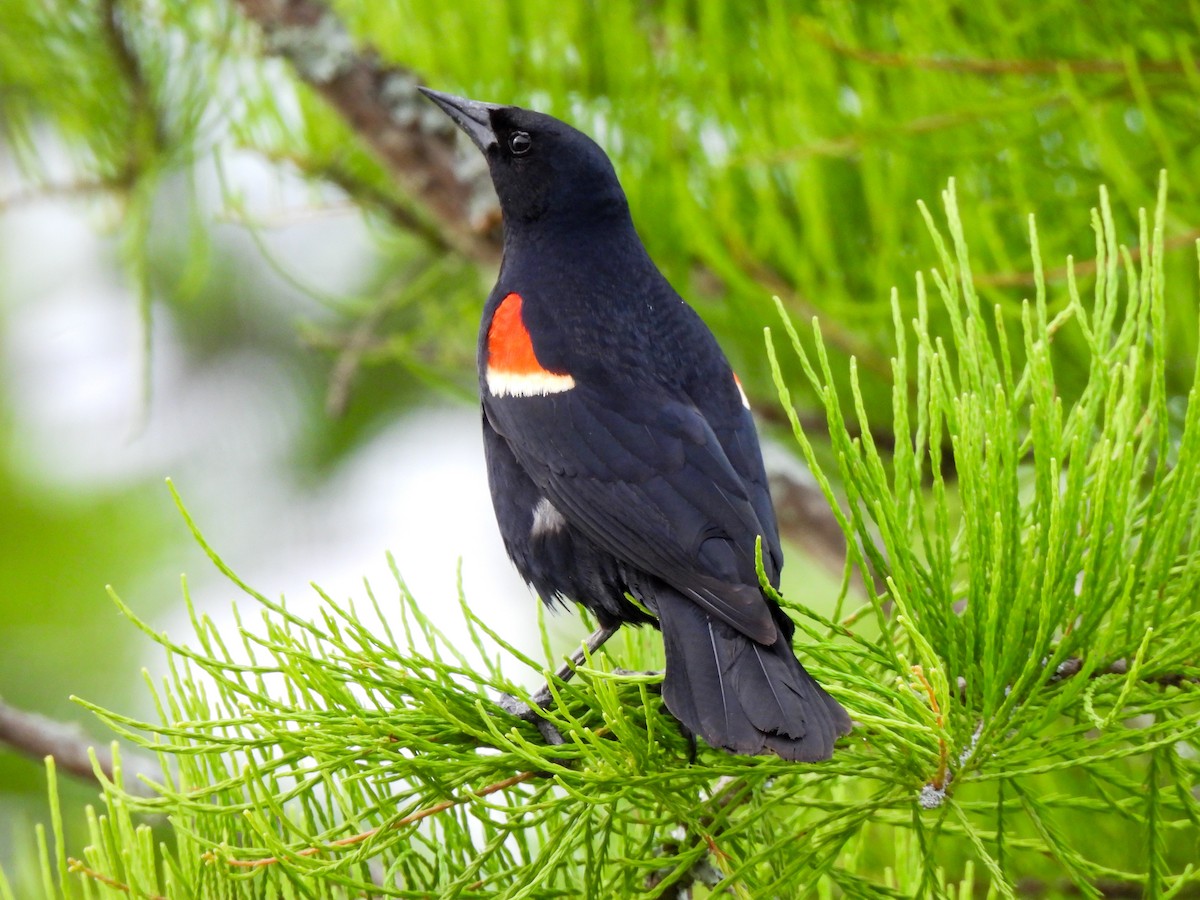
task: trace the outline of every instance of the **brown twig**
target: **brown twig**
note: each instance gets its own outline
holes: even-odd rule
[[[1185,684],[1200,684],[1200,675],[1187,674],[1183,672],[1167,672],[1158,674],[1140,674],[1138,681],[1148,684],[1154,684],[1166,687],[1176,687]],[[1084,660],[1080,657],[1069,657],[1058,665],[1048,681],[1049,684],[1056,684],[1079,675],[1083,671]],[[1129,671],[1129,661],[1121,657],[1108,665],[1091,671],[1087,677],[1094,679],[1107,675],[1127,675]],[[965,677],[959,676],[956,681],[959,698],[965,698],[968,685]]]
[[[114,760],[110,749],[102,744],[98,746],[77,725],[60,722],[38,714],[19,710],[0,700],[0,741],[22,755],[37,761],[53,757],[58,768],[78,779],[95,783],[98,779],[88,751],[95,753],[96,763],[104,777],[110,781],[114,779]],[[123,766],[135,773],[142,772],[147,774],[158,771],[157,765],[152,761],[139,755],[125,755]],[[125,786],[126,790],[137,793],[149,793],[149,789],[133,779]]]
[[[1036,275],[1031,272],[1005,272],[975,275],[973,279],[976,285],[1003,287],[1031,287],[1036,285]],[[1200,228],[1195,228],[1181,234],[1163,240],[1164,252],[1190,247],[1200,240]],[[1096,259],[1089,259],[1073,263],[1074,273],[1077,277],[1086,277],[1095,274],[1098,264]],[[1047,282],[1060,282],[1066,280],[1070,269],[1068,265],[1045,270],[1044,277]],[[1134,263],[1140,261],[1144,249],[1138,245],[1129,249],[1130,257]]]
[[[486,786],[469,794],[434,804],[416,811],[386,826],[369,830],[319,846],[310,847],[297,851],[297,856],[310,857],[326,850],[343,848],[356,845],[365,841],[385,830],[397,829],[442,812],[475,798],[480,798],[530,780],[542,773],[531,771],[525,771]],[[260,868],[277,864],[281,861],[277,856],[251,860],[226,860],[230,866],[245,868]],[[206,855],[207,858],[214,858],[211,853]]]
[[[134,129],[145,128],[152,148],[157,152],[167,145],[166,132],[163,121],[156,108],[150,83],[146,77],[141,60],[127,32],[118,0],[102,0],[101,6],[103,34],[123,79],[130,93],[131,122]],[[142,141],[134,139],[129,144],[131,157],[127,164],[131,173],[140,170],[144,162],[140,157]]]
[[[934,689],[924,674],[922,666],[913,666],[911,670],[926,692],[931,708],[935,715],[937,728],[939,732],[939,762],[937,770],[929,785],[935,792],[942,792],[946,789],[949,761],[949,749],[945,740],[941,735],[944,730],[944,714],[940,707]]]
[[[1129,63],[1119,60],[1073,59],[990,59],[959,57],[923,57],[875,51],[842,44],[826,32],[810,27],[807,32],[821,44],[842,56],[879,67],[908,68],[985,75],[1019,75],[1054,74],[1065,69],[1077,74],[1122,74],[1129,71]],[[1158,73],[1185,74],[1186,70],[1183,63],[1140,59],[1133,64],[1141,71]]]
[[[80,860],[68,857],[67,862],[69,872],[83,875],[107,886],[127,894],[132,894],[131,888],[127,885],[89,867]],[[160,895],[143,895],[139,893],[139,896],[145,896],[147,900],[168,900]]]

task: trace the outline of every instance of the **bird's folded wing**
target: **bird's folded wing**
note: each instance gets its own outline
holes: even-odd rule
[[[525,471],[569,522],[601,547],[636,568],[660,578],[739,631],[764,644],[773,644],[778,631],[755,578],[755,541],[761,534],[766,542],[774,537],[774,522],[763,525],[743,483],[709,424],[692,404],[664,397],[622,395],[619,408],[582,385],[568,392],[536,397],[485,398],[485,410],[494,429],[506,440]]]

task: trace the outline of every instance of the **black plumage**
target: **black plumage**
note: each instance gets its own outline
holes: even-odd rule
[[[728,363],[710,331],[668,283],[649,257],[633,225],[624,194],[607,155],[587,136],[554,118],[516,107],[485,104],[426,90],[486,155],[504,218],[504,256],[498,280],[484,308],[478,351],[484,434],[490,484],[501,535],[518,570],[544,600],[571,599],[590,609],[602,625],[651,624],[661,628],[666,652],[664,703],[685,726],[714,746],[745,754],[773,752],[786,759],[813,761],[829,758],[836,738],[850,729],[848,714],[805,672],[792,651],[793,622],[761,591],[755,571],[755,544],[761,535],[766,573],[775,586],[784,560],[753,419]]]

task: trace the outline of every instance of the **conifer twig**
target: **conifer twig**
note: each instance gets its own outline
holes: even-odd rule
[[[1183,684],[1200,684],[1200,675],[1188,674],[1181,672],[1167,672],[1156,674],[1140,674],[1137,680],[1144,683],[1170,687],[1179,686]],[[1077,676],[1082,672],[1084,660],[1080,657],[1069,657],[1058,664],[1048,683],[1055,684]],[[1093,679],[1108,675],[1127,675],[1129,671],[1129,661],[1121,657],[1106,666],[1093,670],[1088,677]],[[967,680],[959,675],[956,684],[960,695],[965,695],[967,688]]]
[[[73,873],[79,874],[126,894],[133,894],[130,886],[91,868],[80,860],[68,857],[67,862],[68,870]],[[151,895],[140,895],[145,896],[147,900],[166,900],[168,899],[157,894]]]
[[[1064,69],[1079,74],[1122,74],[1128,72],[1128,65],[1124,60],[1108,59],[1034,58],[1020,59],[997,59],[945,56],[914,56],[870,50],[841,43],[824,31],[810,27],[807,32],[824,46],[842,56],[876,66],[895,68],[909,68],[983,75],[1019,75],[1054,74]],[[1143,71],[1183,75],[1187,72],[1184,64],[1179,61],[1137,60],[1137,67]]]
[[[939,760],[937,771],[927,787],[938,793],[944,792],[946,787],[949,761],[949,750],[943,734],[945,725],[944,715],[937,700],[936,693],[925,675],[922,666],[913,666],[912,671],[926,693],[931,709],[935,715],[938,732]]]
[[[1034,287],[1037,282],[1037,275],[1031,271],[1005,271],[1001,272],[976,274],[973,281],[978,285],[1001,287]],[[1095,275],[1099,263],[1095,258],[1074,262],[1071,266],[1066,265],[1045,269],[1042,274],[1045,282],[1054,282],[1065,281],[1072,273],[1078,277]],[[1168,251],[1194,247],[1195,243],[1200,237],[1200,228],[1194,228],[1163,240],[1163,251]],[[1136,245],[1128,249],[1130,261],[1136,263],[1141,261],[1145,249]]]
[[[542,774],[534,771],[524,771],[486,786],[476,791],[422,808],[386,826],[365,831],[318,846],[309,847],[298,851],[296,855],[302,857],[312,857],[323,850],[344,848],[362,843],[384,830],[397,829],[450,809],[473,798],[480,798],[527,781]],[[245,868],[260,868],[281,863],[280,857],[268,857],[251,860],[242,860],[232,859],[227,861],[230,866]]]
[[[500,706],[506,711],[526,721],[533,722],[548,744],[559,745],[564,743],[563,737],[553,725],[541,717],[540,712],[552,703],[554,696],[548,680],[531,699],[532,704],[526,704],[507,694],[500,697]],[[588,656],[595,652],[617,632],[619,626],[601,626],[591,633],[582,644],[554,674],[561,681],[569,681],[574,675],[577,668],[585,662]]]

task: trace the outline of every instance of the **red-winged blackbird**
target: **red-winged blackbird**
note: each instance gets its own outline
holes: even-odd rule
[[[484,152],[500,202],[504,229],[504,262],[484,309],[478,345],[478,367],[490,488],[503,541],[519,572],[546,602],[571,599],[585,606],[609,630],[624,622],[660,627],[667,657],[662,697],[682,725],[715,746],[746,755],[773,752],[788,760],[814,761],[829,758],[836,738],[851,728],[846,711],[799,665],[792,648],[793,623],[760,588],[755,567],[755,540],[761,536],[766,574],[777,586],[782,559],[776,521],[748,401],[713,335],[654,265],[633,226],[627,201],[608,157],[591,138],[550,116],[516,107],[477,102],[422,88]]]

